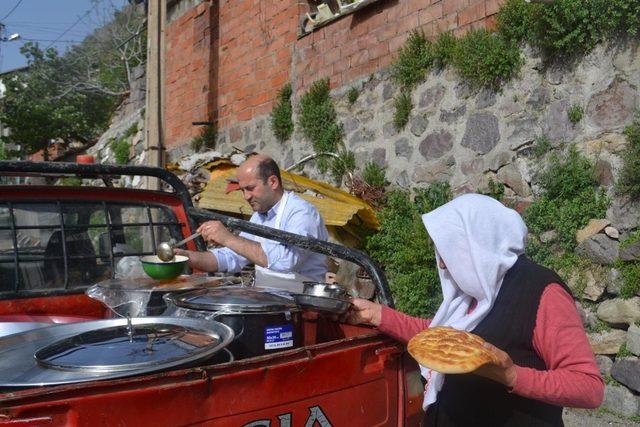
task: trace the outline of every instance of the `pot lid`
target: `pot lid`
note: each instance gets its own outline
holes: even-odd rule
[[[210,311],[223,311],[247,313],[272,312],[290,310],[296,310],[297,306],[292,298],[287,298],[283,296],[274,294],[263,288],[251,288],[235,286],[225,286],[220,288],[210,289],[200,289],[176,295],[168,295],[165,297],[179,307]]]
[[[137,369],[179,360],[185,357],[194,356],[221,342],[221,337],[214,332],[206,330],[198,330],[180,325],[168,323],[151,323],[135,325],[128,318],[128,323],[123,325],[110,326],[77,334],[50,344],[35,352],[36,361],[45,367],[70,370],[88,370],[102,372]]]
[[[129,319],[114,319],[64,324],[37,329],[0,338],[0,387],[27,387],[74,383],[136,375],[163,370],[204,360],[226,347],[234,338],[233,330],[220,322],[198,319],[166,317],[146,317]]]

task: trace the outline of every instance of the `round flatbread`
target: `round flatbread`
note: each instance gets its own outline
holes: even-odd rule
[[[485,364],[495,362],[495,355],[482,345],[486,342],[477,335],[447,327],[438,326],[424,330],[415,335],[408,343],[408,352],[420,365],[445,374],[458,374],[471,372]]]

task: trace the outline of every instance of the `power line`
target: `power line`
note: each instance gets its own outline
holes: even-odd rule
[[[55,40],[47,39],[43,39],[29,38],[21,37],[20,40],[30,41],[43,42],[67,43],[82,43],[82,41],[74,40],[61,40],[57,39]]]
[[[18,0],[18,1],[14,7],[2,18],[1,17],[0,21],[3,21],[9,17],[18,7],[22,2],[24,0]]]
[[[86,16],[91,12],[91,9],[89,9],[81,16],[69,27],[44,49],[47,49],[53,45],[56,42],[83,19]]]

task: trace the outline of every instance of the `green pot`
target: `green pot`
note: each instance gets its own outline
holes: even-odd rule
[[[169,280],[178,277],[183,271],[188,259],[186,256],[178,255],[175,256],[173,261],[164,262],[155,255],[141,257],[141,261],[143,269],[147,275],[156,280]]]

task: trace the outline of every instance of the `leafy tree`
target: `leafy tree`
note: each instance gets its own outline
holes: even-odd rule
[[[28,71],[18,72],[4,81],[6,89],[0,110],[0,121],[11,130],[11,135],[2,138],[5,142],[21,145],[23,154],[31,154],[42,150],[46,161],[48,153],[46,149],[52,141],[68,144],[72,142],[88,143],[98,137],[107,126],[114,108],[129,91],[133,78],[132,69],[144,62],[146,41],[144,31],[144,9],[138,6],[127,6],[118,12],[112,5],[101,16],[109,16],[110,22],[103,20],[104,24],[82,42],[61,55],[53,48],[42,49],[38,44],[26,43],[21,50],[28,63]]]

